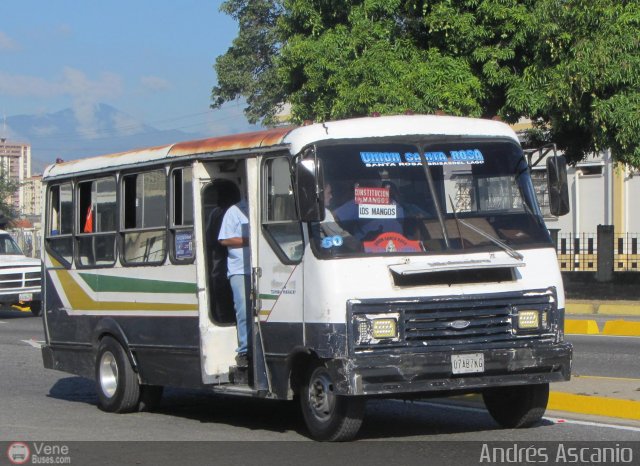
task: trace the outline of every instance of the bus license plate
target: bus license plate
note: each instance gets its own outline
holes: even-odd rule
[[[20,293],[19,296],[19,300],[23,302],[28,302],[33,300],[33,294],[31,293]]]
[[[472,354],[460,354],[451,356],[452,372],[453,374],[476,373],[484,372],[484,353],[474,353]]]

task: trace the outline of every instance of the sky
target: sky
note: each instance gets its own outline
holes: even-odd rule
[[[127,114],[134,120],[161,129],[178,129],[199,134],[238,132],[251,128],[242,114],[242,105],[237,102],[228,104],[221,110],[209,110],[211,89],[217,81],[213,67],[216,58],[228,49],[237,33],[237,25],[232,18],[219,11],[221,0],[121,0],[95,1],[61,0],[1,0],[0,5],[0,126],[3,116],[52,113],[70,107],[83,128],[90,134],[95,103],[106,103]],[[129,130],[132,122],[124,122]]]

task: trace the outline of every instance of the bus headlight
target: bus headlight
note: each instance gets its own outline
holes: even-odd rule
[[[382,339],[393,338],[397,337],[397,320],[392,318],[384,318],[382,319],[374,319],[372,322],[372,334],[373,338],[378,339]]]
[[[358,315],[354,317],[355,341],[357,345],[366,344],[375,344],[384,341],[398,341],[399,336],[398,327],[399,313],[377,314]]]
[[[526,330],[537,329],[539,328],[539,310],[518,310],[517,316],[518,322],[518,328]]]

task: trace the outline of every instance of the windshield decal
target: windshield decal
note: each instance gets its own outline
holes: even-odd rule
[[[342,236],[336,235],[334,236],[328,236],[322,239],[322,243],[321,244],[322,248],[327,249],[329,249],[333,247],[339,247],[343,245],[344,243]]]
[[[379,253],[384,252],[388,253],[399,252],[420,252],[423,250],[419,241],[410,240],[401,234],[394,232],[380,234],[374,241],[367,241],[363,242],[365,252],[370,253]]]
[[[388,187],[376,188],[361,187],[355,186],[355,200],[356,204],[381,204],[385,205],[390,203],[390,190]]]
[[[403,154],[396,152],[360,152],[361,161],[368,167],[410,166],[420,166],[421,162],[419,153],[415,153],[407,152]],[[479,149],[468,149],[466,150],[451,150],[446,153],[441,151],[424,153],[426,159],[429,165],[441,165],[484,164],[484,157],[482,153]]]
[[[393,219],[397,218],[397,206],[393,204],[384,205],[374,204],[359,204],[358,209],[358,214],[359,218],[370,219]]]

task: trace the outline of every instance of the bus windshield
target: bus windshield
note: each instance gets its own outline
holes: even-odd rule
[[[418,145],[403,143],[363,143],[320,146],[316,149],[324,174],[325,221],[312,224],[310,231],[315,253],[324,258],[365,255],[457,253],[502,250],[516,254],[513,248],[532,247],[549,247],[551,241],[538,206],[526,161],[519,146],[513,142],[502,140],[479,140],[458,139],[439,143],[424,144],[423,151],[427,167],[422,164]]]

